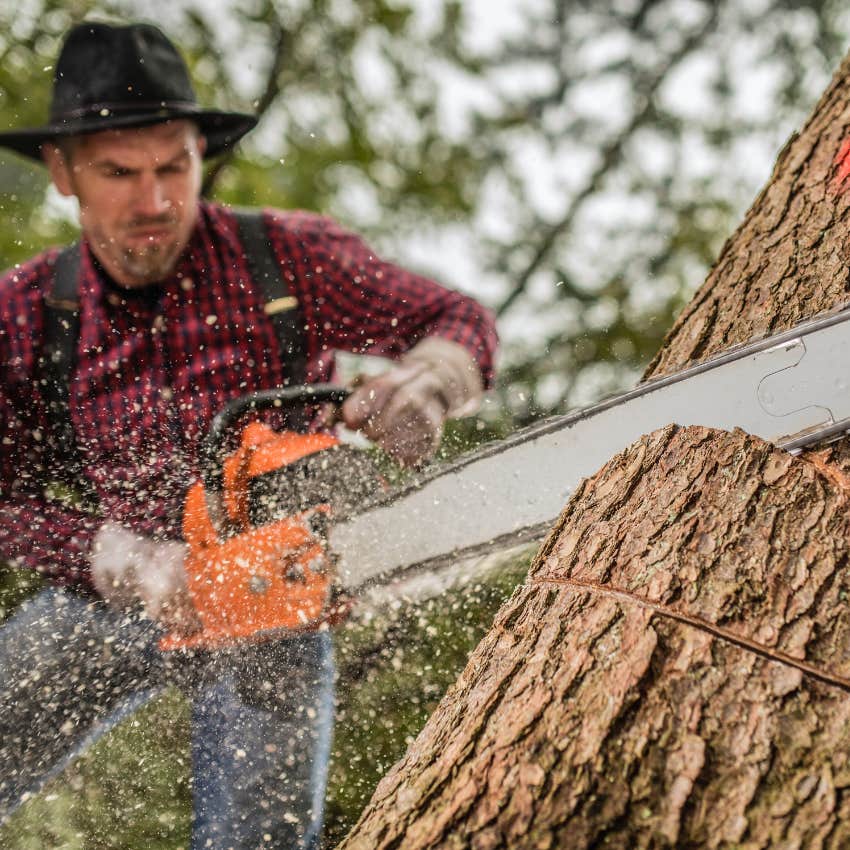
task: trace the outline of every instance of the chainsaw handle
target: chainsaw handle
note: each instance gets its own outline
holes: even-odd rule
[[[249,410],[259,411],[274,408],[285,409],[304,405],[330,403],[340,406],[351,393],[348,389],[329,384],[318,384],[275,388],[246,394],[230,401],[213,417],[202,447],[202,456],[204,461],[203,482],[208,493],[220,493],[223,488],[223,446],[225,437],[231,425]]]

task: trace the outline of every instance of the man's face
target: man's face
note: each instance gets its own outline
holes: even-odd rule
[[[139,287],[165,279],[173,270],[190,237],[196,221],[202,174],[201,162],[206,142],[190,121],[173,121],[148,127],[105,131],[72,139],[62,150],[46,144],[45,158],[55,184],[62,194],[76,196],[79,202],[81,226],[100,262],[117,283],[128,288]]]

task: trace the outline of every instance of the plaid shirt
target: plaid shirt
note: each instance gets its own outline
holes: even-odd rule
[[[56,249],[45,252],[5,275],[0,283],[0,350],[6,373],[0,388],[0,559],[36,569],[62,583],[89,588],[87,555],[94,535],[104,516],[151,536],[178,537],[184,492],[198,475],[199,444],[213,415],[230,399],[250,391],[280,386],[282,375],[278,341],[258,288],[251,281],[237,234],[236,220],[226,208],[201,202],[198,226],[172,277],[143,291],[122,289],[109,280],[84,241],[79,282],[80,326],[76,367],[71,383],[71,416],[83,463],[83,474],[94,487],[102,515],[99,519],[44,495],[47,459],[44,442],[50,427],[36,365],[41,351],[44,322],[43,297],[51,289]],[[492,315],[470,299],[377,258],[361,239],[326,218],[302,212],[266,211],[266,224],[284,275],[303,312],[309,382],[327,381],[332,373],[334,349],[396,358],[425,336],[437,335],[463,345],[476,359],[489,386],[496,340]]]

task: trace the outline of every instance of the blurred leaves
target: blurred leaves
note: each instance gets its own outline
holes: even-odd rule
[[[16,812],[7,824],[0,828],[0,846],[26,850],[113,850],[117,848],[144,848],[148,850],[175,850],[189,845],[191,800],[188,704],[177,691],[168,691],[121,724],[114,733],[102,739],[69,767],[41,793]]]
[[[498,7],[444,0],[422,5],[411,0],[257,0],[221,3],[111,0],[33,0],[23,11],[8,2],[0,6],[6,37],[0,40],[0,103],[9,126],[39,125],[45,118],[54,56],[65,27],[83,17],[148,18],[174,34],[189,58],[201,103],[260,112],[261,124],[235,155],[211,164],[205,192],[226,202],[320,210],[363,232],[381,252],[471,293],[502,313],[503,377],[484,418],[499,432],[627,387],[658,347],[665,330],[702,278],[728,232],[769,173],[775,153],[821,91],[847,42],[848,12],[832,0],[749,0],[739,3],[698,0],[626,0],[601,4],[580,0],[513,0]],[[0,241],[7,266],[73,233],[65,206],[56,205],[40,168],[4,154],[0,162]]]

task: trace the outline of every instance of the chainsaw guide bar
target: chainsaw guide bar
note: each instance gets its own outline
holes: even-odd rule
[[[823,439],[837,438],[850,429],[850,393],[847,386],[850,363],[850,309],[845,308],[773,336],[735,348],[681,372],[646,382],[633,390],[584,409],[528,427],[499,443],[488,445],[447,466],[440,467],[334,521],[329,532],[329,548],[336,562],[337,584],[352,594],[373,584],[389,584],[412,571],[436,569],[470,557],[542,537],[553,524],[581,480],[593,474],[611,458],[645,434],[670,424],[703,426],[726,430],[739,428],[794,453]]]

